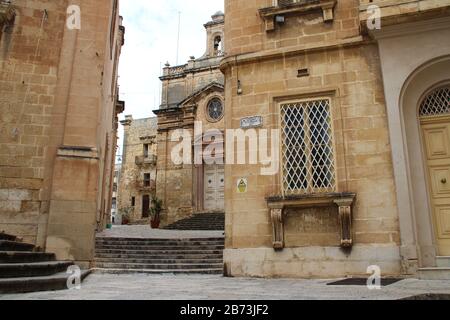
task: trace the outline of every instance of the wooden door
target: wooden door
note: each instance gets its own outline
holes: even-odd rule
[[[214,211],[224,211],[224,190],[225,186],[224,167],[223,165],[212,165],[210,166],[206,165],[204,172],[204,209]]]
[[[430,194],[433,213],[433,219],[436,241],[438,248],[438,255],[443,256],[450,256],[450,116],[439,116],[422,119],[422,129],[424,141],[427,165],[428,169]]]

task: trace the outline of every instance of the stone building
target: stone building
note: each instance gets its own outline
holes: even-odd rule
[[[80,266],[87,266],[93,259],[96,230],[101,230],[110,219],[114,157],[116,148],[117,114],[123,111],[125,103],[118,101],[117,80],[117,67],[124,39],[124,28],[118,12],[118,0],[95,2],[84,0],[75,2],[80,6],[71,7],[67,14],[71,1],[25,0],[1,1],[0,5],[0,230],[21,237],[27,242],[34,244],[49,252],[55,252],[59,260],[76,260]]]
[[[379,266],[383,275],[418,274],[425,278],[448,278],[450,274],[449,254],[450,232],[449,154],[450,146],[449,116],[450,50],[450,0],[387,1],[363,0],[272,1],[225,0],[225,38],[226,56],[219,65],[225,76],[225,125],[227,129],[239,129],[246,118],[258,116],[260,129],[278,129],[269,139],[273,144],[272,153],[279,155],[279,164],[275,174],[262,174],[263,165],[236,165],[228,160],[225,170],[226,246],[224,257],[226,273],[236,276],[329,277],[366,274],[369,265]],[[381,29],[373,31],[373,18],[377,11],[381,13]]]
[[[126,211],[129,215],[129,223],[149,223],[151,199],[155,195],[156,191],[157,135],[157,118],[135,119],[130,116],[126,116],[125,120],[120,122],[124,127],[124,134],[122,162],[120,176],[118,197],[117,203],[120,216]]]
[[[118,210],[117,201],[119,193],[119,187],[121,172],[121,163],[116,163],[115,168],[113,182],[112,198],[111,209],[111,224],[121,224],[121,218],[118,214]]]
[[[162,217],[162,225],[172,223],[196,213],[213,212],[224,212],[224,169],[223,160],[211,164],[207,164],[200,161],[195,164],[178,164],[174,162],[171,155],[173,148],[179,141],[172,136],[179,130],[183,129],[188,131],[192,138],[190,155],[193,160],[195,149],[203,149],[204,141],[208,139],[194,133],[194,122],[201,123],[201,128],[197,125],[197,130],[205,131],[213,129],[223,133],[224,127],[224,82],[223,75],[219,68],[219,64],[224,54],[224,15],[221,11],[212,16],[212,20],[204,25],[207,34],[206,53],[200,58],[191,57],[187,64],[171,67],[167,64],[163,71],[162,82],[162,99],[160,109],[153,112],[158,115],[158,137],[157,192],[158,198],[163,200],[164,211]],[[196,141],[193,136],[201,138]]]

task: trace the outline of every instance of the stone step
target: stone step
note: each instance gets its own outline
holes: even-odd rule
[[[96,240],[96,247],[107,246],[111,245],[142,246],[204,246],[217,245],[224,246],[224,241],[194,241],[188,242],[190,241],[157,241],[159,242],[151,241],[100,241]]]
[[[169,230],[224,230],[225,222],[225,214],[221,213],[206,213],[202,214],[197,214],[189,218],[184,219],[176,222],[165,227],[164,229]]]
[[[0,240],[0,251],[34,251],[35,247],[34,245],[19,242],[6,240]]]
[[[450,268],[440,267],[436,267],[438,268],[422,268],[418,270],[419,278],[422,280],[450,280]]]
[[[188,259],[184,258],[180,259],[120,259],[96,258],[95,260],[96,264],[101,263],[106,263],[129,264],[222,264],[224,259]]]
[[[150,241],[154,241],[158,242],[163,241],[216,241],[224,241],[224,237],[199,238],[178,238],[174,239],[154,238],[141,238],[121,237],[97,237],[96,240],[100,240],[113,241],[117,240],[122,241],[122,240],[127,241],[141,241],[145,242]]]
[[[0,240],[16,241],[17,239],[17,237],[12,235],[7,234],[3,232],[0,232]]]
[[[450,268],[450,256],[438,256],[437,258],[436,256],[437,267],[446,268]]]
[[[59,273],[48,276],[14,278],[10,278],[0,279],[0,294],[22,293],[42,291],[50,291],[63,290],[67,289],[67,282],[69,275],[65,273]],[[81,274],[81,282],[90,274],[90,271],[83,270]]]
[[[4,251],[0,251],[0,263],[19,263],[36,262],[55,261],[55,255],[50,253],[32,252]]]
[[[169,254],[173,254],[177,255],[181,254],[183,255],[198,254],[223,254],[223,249],[217,250],[216,249],[200,250],[148,250],[114,249],[96,249],[96,254],[123,254],[142,255],[163,254],[161,255]]]
[[[181,270],[160,270],[138,269],[111,269],[95,268],[91,271],[95,273],[106,274],[176,274],[192,274],[223,275],[223,268],[209,269],[199,269],[191,270],[187,269]]]
[[[153,246],[149,245],[138,246],[132,245],[134,246],[124,245],[103,245],[101,246],[97,246],[96,249],[101,250],[133,250],[137,249],[142,250],[165,251],[178,250],[200,250],[198,251],[207,250],[223,250],[225,246],[221,245],[217,245],[205,246],[207,245],[199,246],[169,246],[171,245],[163,246],[157,245]]]
[[[167,254],[168,255],[160,254],[145,255],[123,254],[100,254],[96,253],[96,259],[144,259],[142,258],[149,259],[223,259],[223,253],[211,254]]]
[[[56,273],[65,272],[69,266],[73,265],[73,262],[67,262],[52,261],[48,262],[21,263],[14,263],[0,264],[0,278],[20,278],[25,277],[44,276],[48,276],[52,275]]]
[[[96,267],[104,269],[109,269],[107,268],[116,269],[137,269],[160,270],[180,270],[187,269],[191,270],[200,269],[212,269],[223,268],[223,263],[202,263],[198,264],[180,263],[175,264],[171,263],[153,264],[124,263],[110,263],[100,262],[96,263]]]

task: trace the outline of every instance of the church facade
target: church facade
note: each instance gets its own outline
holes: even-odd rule
[[[202,153],[209,138],[197,133],[212,130],[223,132],[224,126],[225,103],[224,98],[224,78],[219,68],[219,64],[224,54],[224,15],[221,11],[212,16],[212,20],[204,25],[207,35],[207,49],[204,55],[199,58],[191,57],[187,64],[172,67],[166,63],[161,79],[162,83],[162,99],[160,108],[154,112],[158,118],[157,149],[157,173],[156,190],[158,198],[164,201],[164,211],[162,217],[163,226],[195,214],[215,212],[219,213],[224,211],[224,193],[225,181],[223,160],[210,164],[199,161],[194,161],[195,156]],[[192,161],[180,163],[173,161],[172,153],[176,145],[180,143],[178,133],[181,129],[192,138],[187,151]]]
[[[226,249],[224,255],[225,272],[231,276],[340,277],[348,275],[364,275],[375,267],[384,275],[411,274],[425,278],[444,279],[450,277],[449,252],[450,231],[449,198],[449,154],[450,146],[449,115],[450,1],[370,1],[366,0],[322,1],[225,0],[225,44],[227,55],[219,65],[225,76],[225,126],[227,130],[245,128],[246,119],[256,119],[256,130],[268,130],[275,133],[268,138],[278,161],[278,170],[270,174],[262,174],[264,164],[250,165],[227,163],[225,170]],[[252,147],[245,150],[249,158]]]

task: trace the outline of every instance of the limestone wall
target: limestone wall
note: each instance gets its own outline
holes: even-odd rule
[[[156,181],[156,163],[144,163],[144,161],[136,163],[136,158],[144,159],[144,144],[149,144],[148,160],[157,155],[157,142],[156,138],[157,118],[138,119],[134,120],[129,117],[121,123],[124,125],[124,140],[122,162],[118,196],[118,210],[133,207],[130,218],[132,223],[136,221],[142,220],[142,195],[148,195],[152,196],[156,193],[154,188],[143,189],[143,181],[145,173],[149,173],[152,181]],[[134,208],[132,205],[132,197],[136,198]]]
[[[0,215],[0,230],[23,237],[25,241],[30,242],[57,254],[58,259],[72,259],[88,264],[93,258],[95,231],[101,230],[109,219],[111,201],[113,166],[116,143],[117,113],[122,111],[117,107],[117,66],[123,42],[118,11],[113,5],[117,1],[105,1],[92,6],[92,0],[79,1],[81,12],[81,29],[67,29],[66,24],[68,1],[18,0],[13,2],[16,12],[16,18],[11,26],[2,28],[0,64],[0,100],[2,129],[0,171],[1,196]]]
[[[59,66],[59,60],[62,44],[65,19],[66,1],[24,1],[14,1],[16,14],[14,21],[9,25],[3,26],[0,47],[0,202],[0,230],[22,237],[25,241],[42,245],[42,239],[38,243],[38,229],[40,222],[45,221],[48,210],[48,195],[45,191],[49,186],[45,173],[54,161],[49,153],[56,152],[55,146],[52,147],[51,135],[56,131],[52,124]],[[41,24],[44,18],[43,5],[48,9],[49,14],[42,29]]]
[[[272,1],[252,1],[226,0],[225,45],[229,54],[220,65],[225,74],[226,128],[239,128],[240,119],[258,114],[264,118],[264,128],[279,128],[281,102],[321,97],[330,98],[337,182],[336,192],[357,192],[357,199],[354,206],[353,227],[354,249],[350,254],[340,254],[337,209],[310,209],[288,214],[285,224],[286,253],[275,253],[272,248],[272,225],[265,197],[282,194],[281,173],[271,176],[261,176],[259,165],[226,165],[226,248],[225,261],[232,275],[287,276],[332,276],[366,272],[366,267],[379,261],[382,265],[387,258],[386,273],[400,273],[398,216],[385,102],[377,46],[359,35],[359,1],[338,1],[334,10],[333,21],[326,23],[320,10],[294,15],[287,15],[284,24],[274,26],[275,30],[267,32],[258,10],[272,5]],[[329,266],[313,268],[297,257],[297,252],[305,250],[312,253],[317,261],[336,260],[336,271]],[[248,179],[248,191],[244,194],[238,194],[235,183],[242,177]],[[332,255],[318,254],[322,247],[332,251]],[[392,254],[376,256],[377,250],[388,250]],[[237,93],[238,79],[242,86],[242,95]],[[299,76],[300,69],[307,69],[307,76]]]

